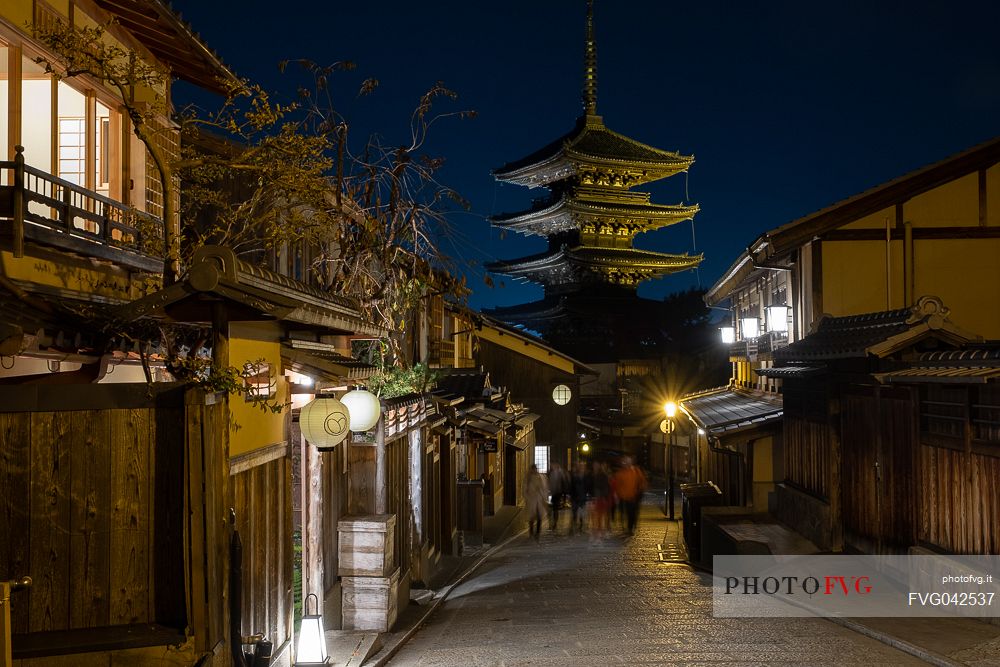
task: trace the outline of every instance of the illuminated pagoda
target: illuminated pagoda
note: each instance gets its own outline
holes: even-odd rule
[[[633,248],[634,236],[693,218],[699,209],[698,205],[665,205],[650,203],[650,194],[630,189],[686,171],[694,161],[693,157],[649,146],[607,129],[597,111],[596,47],[593,22],[593,0],[588,1],[583,98],[584,112],[571,132],[529,156],[493,171],[497,180],[550,191],[527,211],[491,217],[492,224],[500,229],[547,238],[549,247],[541,254],[490,263],[486,268],[491,272],[542,284],[545,298],[537,302],[492,310],[492,316],[537,332],[558,347],[587,360],[639,352],[639,347],[651,352],[657,347],[656,318],[649,308],[660,304],[638,297],[635,290],[641,282],[698,266],[703,255],[667,254]]]

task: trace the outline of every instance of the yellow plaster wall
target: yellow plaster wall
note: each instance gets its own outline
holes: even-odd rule
[[[768,493],[773,492],[775,479],[773,455],[773,437],[768,436],[753,441],[752,498],[754,512],[765,512],[768,506],[767,501]]]
[[[4,0],[4,2],[0,2],[0,16],[17,29],[23,29],[24,24],[33,22],[33,2],[30,0]]]
[[[884,241],[824,241],[822,245],[823,257],[823,311],[834,316],[842,316],[881,311],[903,307],[903,266],[902,243],[898,241],[892,242],[890,300],[886,297],[886,254]]]
[[[914,227],[977,226],[979,209],[978,198],[978,173],[974,173],[944,184],[932,190],[914,197],[903,205],[904,220],[913,223]]]
[[[272,365],[272,377],[276,382],[274,400],[281,404],[289,399],[288,386],[282,371],[279,332],[272,324],[236,323],[230,326],[230,340],[229,365],[240,368],[246,363],[263,359]],[[247,403],[241,396],[231,396],[229,404],[233,422],[230,426],[230,455],[234,456],[263,447],[286,441],[285,424],[287,408],[278,414],[263,410],[251,403]]]
[[[143,278],[137,278],[123,270],[109,265],[97,265],[85,260],[77,260],[67,253],[40,251],[16,259],[11,252],[0,252],[0,263],[3,275],[16,281],[29,282],[42,287],[49,293],[70,296],[92,298],[96,295],[114,301],[135,300],[157,287]]]
[[[889,207],[871,215],[865,216],[843,226],[841,229],[885,229],[887,218],[891,226],[895,226],[895,212],[894,207]]]
[[[914,240],[914,253],[915,257],[914,296],[933,295],[940,297],[945,305],[951,309],[950,318],[955,324],[973,333],[992,339],[1000,339],[1000,238],[959,240]]]
[[[986,181],[987,203],[987,226],[1000,226],[1000,163],[987,170]]]

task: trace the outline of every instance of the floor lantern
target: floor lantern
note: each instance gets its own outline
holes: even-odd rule
[[[328,656],[326,648],[325,636],[322,618],[319,612],[318,598],[315,594],[309,593],[304,601],[303,612],[298,638],[295,667],[310,667],[328,664]],[[315,614],[308,614],[309,600],[312,600],[315,606]]]

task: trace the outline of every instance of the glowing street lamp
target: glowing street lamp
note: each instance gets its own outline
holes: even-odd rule
[[[667,420],[667,430],[669,434],[669,439],[665,459],[668,481],[667,499],[669,519],[674,520],[674,484],[673,453],[674,433],[676,425],[673,421],[677,413],[677,404],[673,401],[667,401],[664,405],[664,410]]]
[[[723,344],[730,344],[736,342],[736,331],[734,327],[729,326],[727,327],[720,327],[721,340]]]

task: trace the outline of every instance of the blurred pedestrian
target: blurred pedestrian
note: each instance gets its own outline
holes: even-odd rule
[[[623,466],[616,474],[615,479],[616,492],[624,507],[626,523],[626,532],[629,536],[634,535],[637,522],[638,513],[642,495],[647,486],[647,480],[639,467],[633,463],[630,457],[624,457]]]
[[[571,521],[569,533],[583,532],[586,509],[586,505],[591,492],[591,479],[585,463],[581,461],[576,463],[569,482],[569,493],[571,505]]]
[[[533,464],[530,468],[525,485],[525,504],[526,512],[529,518],[529,526],[530,534],[539,540],[542,522],[546,512],[546,503],[548,495],[548,485],[546,480],[538,471],[537,466]]]
[[[604,539],[608,530],[608,514],[612,503],[613,495],[611,489],[611,482],[606,464],[596,461],[592,475],[592,502],[591,525],[592,536],[595,540]]]
[[[558,525],[559,515],[568,487],[568,478],[565,472],[558,463],[552,463],[548,477],[548,482],[551,505],[550,526],[550,531],[555,531]]]

